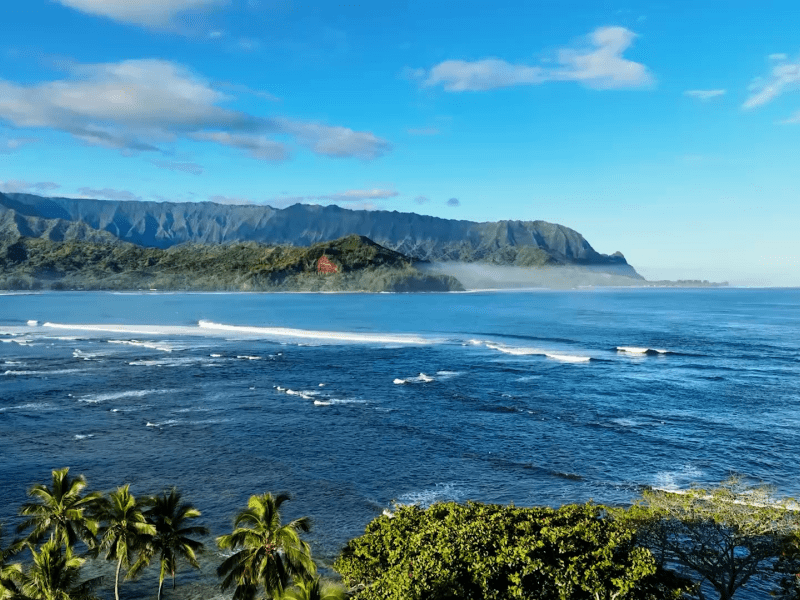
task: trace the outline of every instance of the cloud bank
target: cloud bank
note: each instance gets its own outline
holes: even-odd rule
[[[489,58],[476,61],[448,60],[432,67],[429,71],[419,70],[408,72],[414,77],[421,78],[425,87],[441,86],[448,92],[480,91],[522,85],[537,85],[553,81],[574,81],[595,89],[613,89],[638,88],[650,85],[654,80],[646,66],[623,57],[623,53],[633,44],[636,34],[624,27],[602,27],[591,33],[582,47],[560,49],[557,53],[556,66],[513,64],[499,58]]]
[[[287,138],[319,155],[334,157],[355,157],[370,161],[390,151],[391,144],[371,133],[355,131],[346,127],[281,117],[263,118],[220,106],[233,98],[216,89],[207,81],[180,64],[158,59],[145,59],[71,66],[70,79],[45,82],[27,86],[0,79],[0,119],[20,128],[46,128],[65,132],[87,144],[117,149],[128,153],[161,151],[161,145],[181,138],[214,143],[242,150],[258,160],[274,161],[287,160],[291,149],[283,139]]]
[[[109,18],[121,22],[152,28],[163,28],[169,26],[179,14],[189,11],[207,8],[224,4],[227,0],[55,0],[63,5],[90,14]]]

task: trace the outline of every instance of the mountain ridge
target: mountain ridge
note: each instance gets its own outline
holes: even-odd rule
[[[642,279],[620,253],[609,255],[597,253],[580,233],[565,226],[541,221],[516,221],[478,222],[448,219],[404,212],[352,210],[339,207],[297,204],[281,209],[257,205],[224,205],[211,202],[184,203],[139,201],[121,201],[37,196],[32,194],[9,193],[0,195],[0,209],[13,210],[23,217],[79,222],[123,240],[145,247],[166,248],[187,242],[209,244],[251,241],[267,244],[306,246],[355,234],[367,237],[380,245],[420,261],[460,261],[522,266],[586,265],[624,276]]]

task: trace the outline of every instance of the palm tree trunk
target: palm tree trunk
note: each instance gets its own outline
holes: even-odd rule
[[[119,583],[119,576],[121,568],[123,558],[124,557],[120,556],[117,566],[116,570],[115,585],[115,600],[119,600],[119,595],[118,591]]]
[[[173,584],[172,588],[174,591],[175,587],[175,572],[173,569],[172,574],[172,584]]]
[[[163,583],[163,578],[161,578],[159,582],[158,595],[158,600],[161,600],[161,595]]]

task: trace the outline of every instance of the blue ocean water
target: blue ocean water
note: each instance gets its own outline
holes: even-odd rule
[[[404,503],[470,499],[524,505],[558,505],[570,502],[628,503],[647,485],[679,490],[693,483],[714,484],[734,473],[775,485],[780,495],[800,495],[800,289],[608,289],[604,290],[419,294],[272,294],[53,293],[0,295],[0,521],[12,525],[28,485],[48,480],[51,469],[66,466],[87,476],[91,488],[106,490],[131,482],[134,493],[152,493],[176,484],[201,510],[213,537],[230,530],[232,516],[253,493],[291,491],[286,518],[313,517],[312,548],[324,562],[332,559],[344,543],[395,501]],[[199,589],[214,582],[213,566],[184,579]]]

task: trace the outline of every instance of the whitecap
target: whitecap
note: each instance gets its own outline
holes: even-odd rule
[[[558,354],[547,353],[544,355],[548,358],[561,362],[574,363],[578,363],[589,362],[592,358],[587,356],[570,355]]]
[[[615,348],[619,353],[644,355],[649,354],[666,354],[670,352],[668,350],[660,349],[656,349],[645,347],[619,346]]]
[[[262,357],[258,356],[244,355],[239,355],[235,358],[239,359],[250,360],[261,360]]]
[[[76,434],[74,437],[75,440],[81,440],[91,438],[95,437],[94,436],[94,434]]]
[[[5,376],[40,376],[59,375],[80,372],[83,370],[79,369],[61,369],[59,370],[46,371],[38,370],[7,370],[2,374]]]
[[[463,498],[464,492],[452,483],[443,484],[439,483],[433,488],[420,491],[414,491],[404,494],[398,498],[396,504],[403,505],[418,505],[425,508],[436,502],[458,501]]]
[[[393,382],[394,384],[398,385],[402,385],[407,383],[407,380],[399,378],[395,378]]]
[[[146,390],[130,390],[118,392],[91,394],[78,399],[79,402],[88,403],[99,403],[112,400],[116,400],[130,398],[140,398],[149,395],[164,394],[172,392],[176,390],[160,389],[148,389]]]
[[[28,403],[26,404],[0,408],[0,412],[4,412],[14,410],[44,410],[50,407],[50,405],[46,403]]]
[[[37,320],[28,320],[27,323],[27,325],[32,327],[34,326],[38,326],[38,324],[39,324]]]
[[[222,356],[223,355],[216,353],[212,353],[214,354],[210,354],[210,357],[215,358],[221,358]]]
[[[112,344],[119,344],[130,345],[167,352],[171,352],[175,349],[173,346],[163,343],[150,342],[135,340],[106,340]]]
[[[353,332],[306,330],[281,327],[264,327],[228,325],[202,320],[197,325],[202,329],[216,331],[235,332],[244,334],[271,337],[279,337],[301,339],[312,339],[336,342],[374,343],[408,345],[421,345],[433,343],[432,341],[412,334],[369,334]]]

